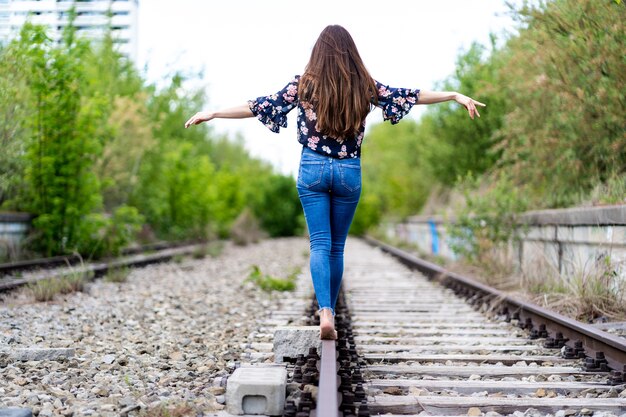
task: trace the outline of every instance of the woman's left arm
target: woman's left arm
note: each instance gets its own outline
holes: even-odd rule
[[[191,125],[196,125],[205,122],[209,121],[216,118],[245,118],[254,117],[254,115],[250,109],[248,104],[242,105],[226,109],[214,112],[198,112],[188,120],[185,124],[185,129]]]
[[[420,90],[419,97],[417,104],[431,104],[453,100],[462,105],[467,109],[471,118],[474,119],[474,115],[480,116],[476,106],[486,106],[485,104],[477,101],[469,97],[456,92],[439,92]]]

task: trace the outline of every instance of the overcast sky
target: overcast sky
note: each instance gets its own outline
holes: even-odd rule
[[[368,69],[376,79],[393,87],[413,87],[433,90],[436,82],[453,73],[456,56],[475,40],[488,45],[490,31],[498,34],[515,29],[504,0],[396,0],[385,5],[380,1],[318,0],[314,2],[301,2],[282,0],[251,1],[241,0],[216,1],[168,0],[140,1],[139,24],[139,66],[148,65],[147,79],[154,82],[175,70],[204,73],[203,84],[209,98],[206,111],[242,104],[248,99],[277,92],[296,74],[301,74],[308,60],[312,46],[323,28],[330,24],[340,24],[350,32]],[[296,110],[289,114],[289,127],[275,135],[255,119],[211,121],[217,131],[234,135],[238,132],[242,134],[251,153],[270,161],[283,173],[295,173],[301,148],[296,139],[295,122]],[[378,109],[368,117],[368,125],[383,120]],[[418,106],[412,110],[411,117],[418,118],[424,107]],[[367,135],[362,150],[367,153]]]

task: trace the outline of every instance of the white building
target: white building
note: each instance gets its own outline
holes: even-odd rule
[[[114,42],[118,45],[118,50],[136,62],[137,52],[138,0],[78,0],[74,1],[54,0],[0,0],[0,42],[4,43],[18,34],[23,24],[28,20],[32,23],[46,25],[49,29],[49,34],[53,40],[59,38],[68,21],[68,12],[74,4],[77,15],[74,24],[79,34],[89,38],[100,38],[109,22],[108,12],[112,12],[111,25]]]

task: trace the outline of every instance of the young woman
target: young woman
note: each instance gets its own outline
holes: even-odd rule
[[[287,113],[298,107],[297,130],[298,141],[303,145],[297,182],[297,189],[304,211],[310,237],[310,268],[320,314],[320,338],[325,339],[337,339],[334,323],[334,309],[343,274],[343,260],[344,246],[361,192],[361,175],[360,154],[365,126],[365,119],[373,105],[382,108],[384,119],[396,124],[416,104],[429,104],[453,100],[464,106],[472,119],[479,114],[476,107],[485,105],[457,92],[434,92],[405,88],[391,88],[373,79],[365,68],[351,35],[342,26],[330,25],[322,31],[312,50],[311,56],[302,76],[295,76],[282,90],[272,95],[259,97],[240,106],[214,112],[198,112],[185,123],[185,128],[218,118],[239,118],[256,117],[272,131],[278,133],[280,128],[287,126]]]

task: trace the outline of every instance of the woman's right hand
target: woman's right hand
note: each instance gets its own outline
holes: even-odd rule
[[[212,120],[215,117],[213,112],[198,112],[188,120],[185,124],[185,128],[187,128],[191,125],[198,125],[198,124]]]

